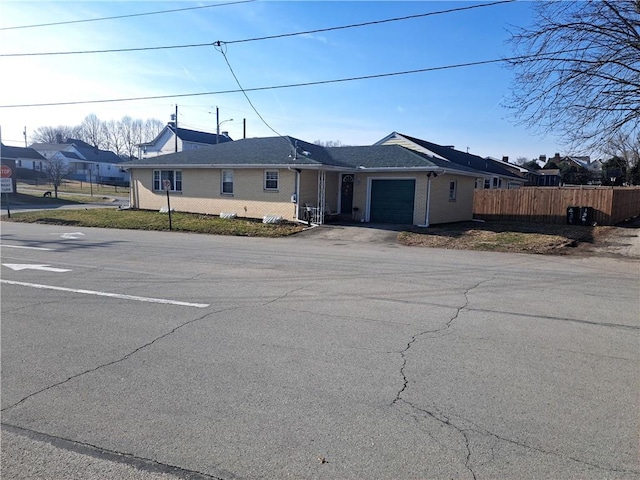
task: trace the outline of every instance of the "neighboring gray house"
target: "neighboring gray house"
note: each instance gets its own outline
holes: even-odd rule
[[[475,178],[484,178],[481,172],[440,158],[396,145],[383,145],[327,148],[290,137],[270,137],[243,139],[170,154],[138,159],[121,165],[131,173],[130,203],[133,208],[158,210],[166,206],[166,187],[171,194],[171,206],[178,211],[218,215],[222,214],[250,218],[277,217],[291,221],[305,221],[309,218],[316,224],[334,218],[362,222],[426,225],[468,220],[472,219]]]
[[[452,163],[456,165],[471,168],[482,173],[476,183],[476,188],[492,189],[497,188],[520,188],[527,180],[499,163],[501,162],[456,150],[451,146],[444,146],[399,133],[394,132],[376,143],[375,145],[399,145]]]
[[[110,151],[101,150],[81,140],[75,139],[69,139],[59,143],[34,143],[31,147],[49,160],[60,159],[70,166],[71,173],[68,178],[83,181],[89,181],[99,183],[113,183],[117,184],[128,183],[128,173],[121,170],[119,164],[123,161],[121,157]]]
[[[8,146],[0,143],[0,163],[4,166],[11,168],[11,181],[13,185],[13,193],[17,192],[17,178],[44,178],[47,164],[47,160],[37,152],[31,148]]]
[[[206,146],[218,144],[232,141],[227,132],[223,132],[218,136],[217,134],[198,131],[181,128],[176,128],[175,122],[169,122],[154,139],[150,142],[140,144],[138,158],[147,158],[172,153],[197,149]]]

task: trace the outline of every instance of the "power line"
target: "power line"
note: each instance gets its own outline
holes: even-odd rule
[[[59,55],[97,54],[106,53],[117,53],[139,51],[161,50],[213,46],[216,44],[231,44],[276,39],[345,29],[354,28],[408,20],[480,8],[515,2],[517,0],[500,0],[495,2],[455,8],[445,10],[379,20],[311,30],[301,32],[297,32],[229,41],[224,42],[222,41],[192,44],[147,47],[112,49],[47,52],[18,53],[0,54],[0,57],[50,56]]]
[[[495,63],[499,63],[517,60],[525,60],[534,56],[532,55],[522,56],[498,59],[487,60],[411,70],[345,78],[270,86],[208,92],[152,96],[131,97],[125,98],[94,100],[27,104],[20,104],[0,105],[0,108],[16,108],[39,107],[108,103],[158,99],[162,99],[217,95],[281,89],[299,87],[321,85],[361,80],[365,80],[429,72],[483,65]]]
[[[245,3],[253,2],[256,0],[239,0],[239,1],[217,4],[203,5],[205,6],[188,7],[177,9],[166,10],[124,15],[117,16],[103,17],[91,19],[74,20],[48,23],[25,25],[9,27],[1,27],[0,30],[11,30],[32,28],[53,26],[91,22],[127,18],[178,12],[224,6]]]
[[[228,44],[239,43],[263,40],[281,38],[299,35],[303,35],[344,29],[358,27],[380,24],[398,21],[407,20],[431,16],[468,10],[479,8],[494,6],[502,4],[515,2],[517,0],[500,0],[494,2],[463,7],[454,8],[433,12],[393,18],[347,25],[345,26],[339,26],[294,33],[252,38],[243,40],[239,40],[224,42]]]
[[[250,99],[245,90],[240,83],[240,82],[230,64],[226,55],[226,45],[220,42],[216,42],[215,48],[222,54],[229,69],[239,88],[242,92],[247,101],[253,110],[262,122],[273,132],[277,135],[285,140],[289,146],[293,148],[293,153],[295,157],[296,150],[294,145],[292,145],[290,139],[286,138],[274,129],[262,116],[258,111]]]

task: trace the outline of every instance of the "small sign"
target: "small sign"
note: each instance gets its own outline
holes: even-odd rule
[[[169,180],[164,180],[163,183],[164,190],[168,190],[167,191],[171,189],[171,181]]]
[[[1,177],[0,180],[0,193],[14,193],[13,185],[13,181],[12,178]]]
[[[5,165],[1,165],[0,170],[0,177],[3,178],[10,178],[12,175],[12,170],[9,166]]]

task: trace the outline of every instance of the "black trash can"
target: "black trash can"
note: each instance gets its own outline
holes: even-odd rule
[[[570,206],[568,207],[567,208],[567,224],[572,225],[577,225],[579,221],[580,211],[580,207],[574,206]]]
[[[589,207],[581,206],[580,211],[579,224],[585,226],[592,226],[593,224],[594,212],[593,207]]]

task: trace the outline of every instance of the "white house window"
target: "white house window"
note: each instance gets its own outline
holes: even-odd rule
[[[277,169],[272,171],[265,171],[265,181],[264,186],[265,190],[278,190],[279,186],[279,172]]]
[[[233,194],[233,185],[234,181],[233,170],[223,170],[221,178],[221,194]]]
[[[160,191],[164,190],[164,181],[167,180],[171,183],[170,191],[182,191],[182,172],[179,170],[153,170],[153,187],[154,191]]]
[[[456,200],[457,188],[457,181],[451,181],[449,185],[449,199],[450,201],[454,201]]]

